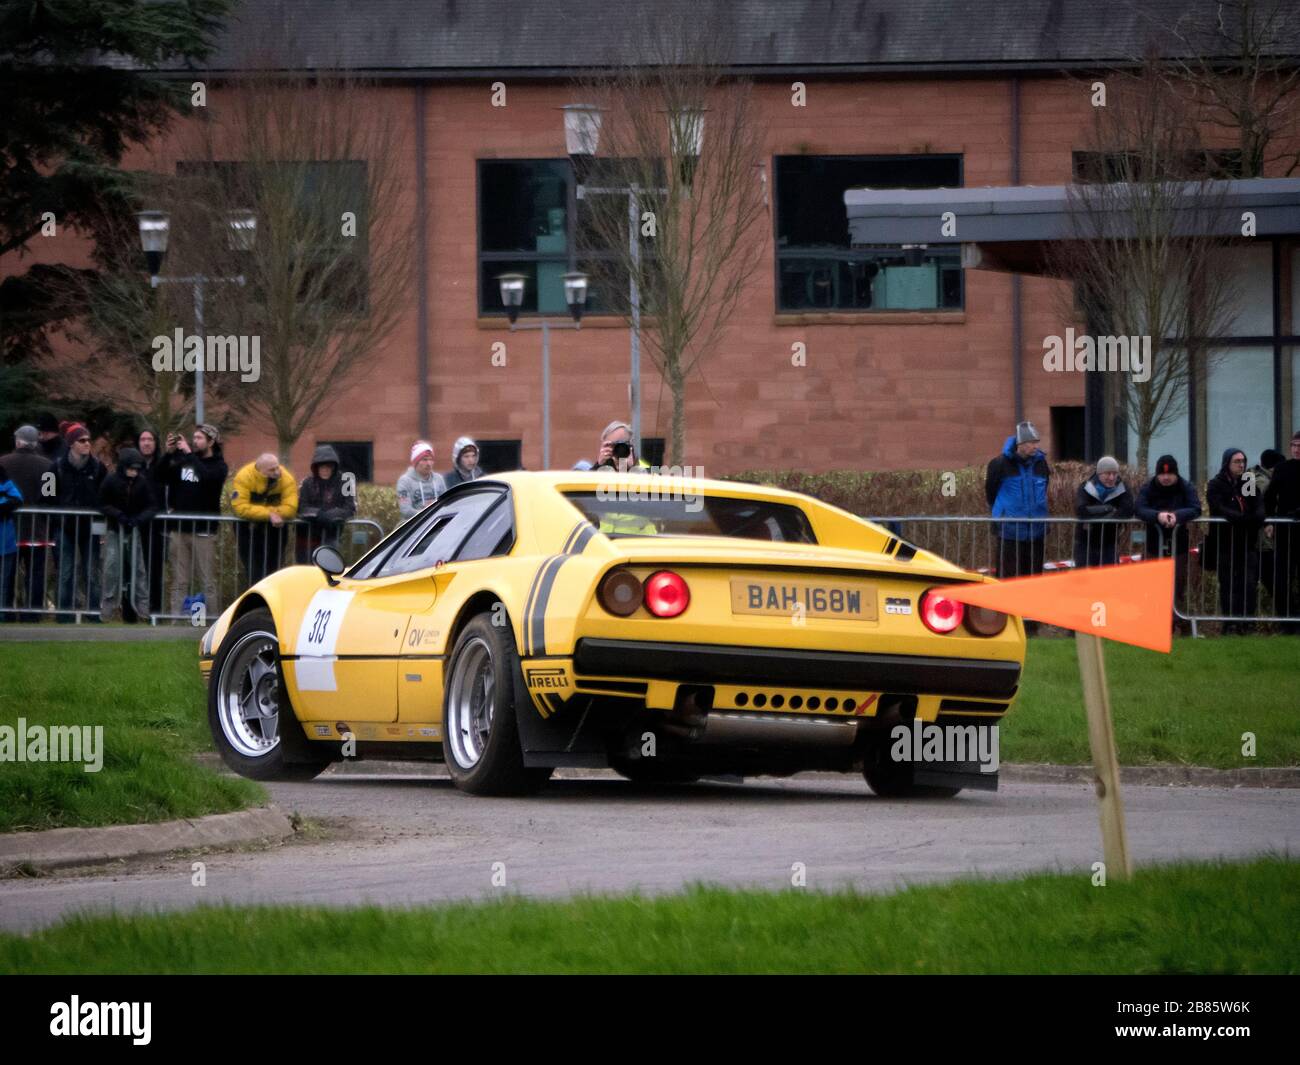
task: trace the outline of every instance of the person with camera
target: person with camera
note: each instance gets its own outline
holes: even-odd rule
[[[616,420],[610,423],[602,432],[599,452],[594,469],[610,468],[617,472],[649,473],[649,467],[636,455],[630,426],[626,422]]]
[[[179,432],[168,433],[165,455],[160,465],[160,481],[165,487],[170,511],[185,515],[219,514],[228,467],[222,453],[219,429],[206,422],[195,429],[191,443]],[[191,520],[170,520],[168,553],[173,566],[169,613],[178,617],[183,614],[184,601],[191,593],[192,580],[196,577],[207,617],[214,617],[220,612],[219,591],[215,563],[218,527],[213,521]]]
[[[608,470],[615,472],[649,474],[649,467],[636,455],[630,425],[621,421],[613,421],[602,431],[599,453],[593,472]],[[657,530],[653,522],[642,515],[630,512],[605,512],[598,528],[603,533],[646,535],[654,535]]]

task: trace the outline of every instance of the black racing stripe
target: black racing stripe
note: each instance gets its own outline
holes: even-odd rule
[[[527,615],[529,634],[529,654],[546,654],[544,627],[546,610],[550,592],[559,569],[570,556],[566,555],[558,555],[549,559],[543,569],[531,612]]]
[[[595,527],[589,523],[584,522],[576,541],[574,544],[570,553],[577,555],[581,555],[592,538],[595,534]]]
[[[561,550],[561,554],[570,554],[575,539],[583,529],[585,522],[580,521],[569,534]]]
[[[883,552],[887,554],[892,554],[898,544],[898,540],[894,537],[891,536],[886,543],[884,547]]]
[[[539,577],[536,581],[536,592],[526,610],[526,653],[529,657],[546,654],[544,627],[550,592],[559,570],[571,555],[580,554],[594,534],[594,527],[585,520],[578,523],[566,539],[562,555],[552,556],[539,572]]]
[[[525,604],[523,632],[524,640],[524,652],[526,656],[531,654],[531,645],[529,629],[531,612],[538,585],[543,572],[551,559],[547,558],[538,568],[531,583]]]

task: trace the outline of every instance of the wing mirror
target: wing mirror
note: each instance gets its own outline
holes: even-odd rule
[[[345,567],[344,559],[338,550],[332,546],[323,545],[316,548],[312,555],[312,561],[324,572],[328,584],[332,587],[339,584],[335,577],[344,571]]]

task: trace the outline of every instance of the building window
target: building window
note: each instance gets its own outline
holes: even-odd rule
[[[373,444],[369,442],[318,441],[316,446],[331,446],[339,456],[339,468],[342,473],[352,473],[358,482],[369,482],[373,480]]]
[[[574,218],[573,206],[577,203],[572,164],[566,159],[541,159],[533,160],[480,160],[478,164],[479,258],[479,313],[504,316],[498,280],[502,274],[519,273],[528,277],[521,314],[568,315],[562,276],[573,268],[589,274],[590,282],[586,307],[587,313],[608,313],[612,307],[601,295],[601,279],[618,276],[610,267],[613,257],[590,247],[580,217]]]
[[[514,471],[522,468],[521,453],[521,439],[475,439],[479,449],[479,467],[487,474]]]
[[[936,247],[906,251],[898,246],[851,247],[843,193],[850,188],[918,188],[961,187],[962,178],[960,155],[906,156],[795,156],[776,156],[774,163],[776,193],[777,311],[838,311],[962,309],[964,303],[963,278],[958,247]]]

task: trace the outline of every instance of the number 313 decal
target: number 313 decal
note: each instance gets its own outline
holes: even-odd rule
[[[323,590],[315,593],[303,617],[294,650],[299,659],[297,673],[299,688],[303,690],[336,690],[332,660],[345,617],[354,593],[349,591]]]

